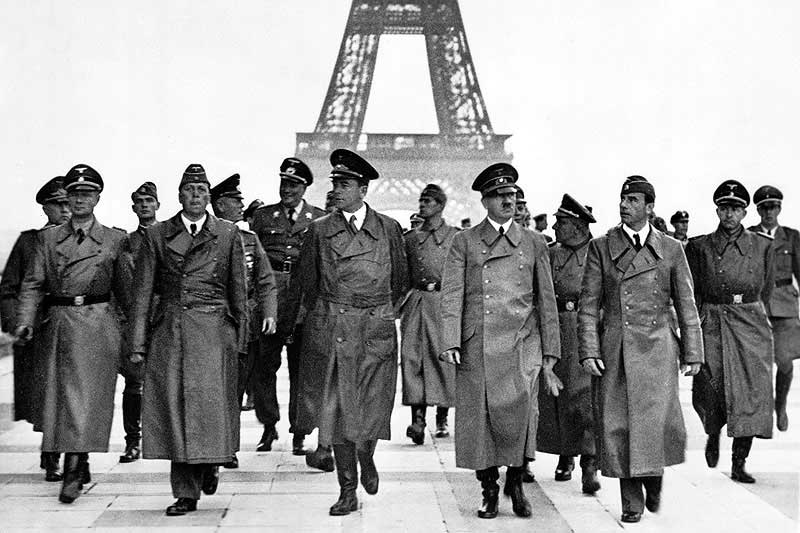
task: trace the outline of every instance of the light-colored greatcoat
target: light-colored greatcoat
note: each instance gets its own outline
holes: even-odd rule
[[[147,229],[136,263],[137,269],[135,279],[136,299],[132,316],[132,342],[134,351],[146,352],[146,372],[143,405],[143,453],[146,458],[192,463],[223,463],[229,461],[239,444],[239,405],[237,395],[238,353],[245,353],[248,336],[246,275],[242,241],[237,226],[209,215],[203,227],[194,238],[188,233],[179,215]],[[150,315],[150,303],[154,293],[159,295],[156,312]]]
[[[538,414],[537,403],[538,378],[544,356],[560,357],[558,317],[546,244],[542,237],[522,228],[514,221],[503,237],[485,218],[479,225],[455,234],[444,268],[442,292],[443,349],[461,348],[461,364],[456,367],[456,410],[455,429],[457,466],[477,470],[502,465],[521,466],[525,457],[534,458]]]
[[[686,432],[678,395],[679,363],[699,363],[703,361],[703,350],[698,313],[694,300],[692,281],[682,244],[652,227],[645,244],[638,253],[620,225],[590,242],[579,305],[578,326],[580,359],[600,358],[606,367],[603,376],[593,381],[594,404],[596,411],[599,467],[605,476],[623,478],[660,475],[664,467],[683,462],[685,457]],[[681,337],[673,328],[671,300],[674,304]]]

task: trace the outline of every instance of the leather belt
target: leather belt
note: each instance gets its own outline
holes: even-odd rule
[[[437,281],[438,282],[422,282],[417,284],[415,288],[422,291],[429,292],[435,292],[441,290],[441,283]]]
[[[102,295],[89,295],[67,296],[55,296],[49,295],[45,297],[45,303],[50,306],[83,306],[101,303],[105,303],[110,301],[110,293]]]
[[[557,300],[557,308],[558,312],[577,312],[578,308],[578,300]]]
[[[789,278],[785,279],[775,280],[775,287],[781,287],[785,286],[792,285],[792,278]]]
[[[731,294],[729,295],[725,295],[720,298],[704,298],[702,302],[714,305],[734,305],[754,303],[760,298],[743,294]]]
[[[274,272],[283,273],[291,273],[293,269],[293,264],[291,260],[287,258],[287,259],[282,262],[278,261],[270,261],[271,266]]]

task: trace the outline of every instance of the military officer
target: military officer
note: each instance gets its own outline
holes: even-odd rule
[[[594,419],[591,404],[591,378],[581,367],[578,356],[577,313],[584,267],[589,243],[592,238],[589,226],[595,219],[590,208],[581,204],[568,194],[564,194],[560,206],[555,214],[556,222],[553,227],[557,242],[549,248],[554,287],[557,303],[561,336],[561,359],[554,365],[554,371],[565,387],[558,397],[549,396],[542,386],[539,392],[540,417],[537,435],[537,451],[558,454],[559,460],[555,473],[555,481],[567,481],[571,479],[574,466],[574,456],[580,454],[580,464],[582,471],[582,491],[586,494],[593,494],[600,488],[595,457]]]
[[[243,212],[243,218],[246,224],[248,224],[248,228],[252,231],[253,227],[254,216],[256,209],[265,205],[263,201],[259,199],[254,199]]]
[[[127,312],[129,305],[126,277],[129,273],[124,257],[125,231],[101,225],[93,214],[104,185],[101,175],[88,165],[80,164],[70,169],[63,180],[72,215],[69,222],[39,231],[36,252],[20,289],[16,334],[23,338],[38,337],[45,366],[45,390],[42,408],[43,452],[65,452],[63,481],[58,500],[64,503],[74,502],[89,479],[88,452],[107,452],[114,407],[114,396],[121,343],[121,325],[118,307]],[[33,331],[39,307],[45,315],[37,331]]]
[[[436,438],[448,437],[448,410],[455,402],[455,372],[453,366],[440,361],[438,356],[442,351],[440,302],[441,274],[445,258],[451,241],[458,229],[446,224],[442,218],[442,213],[447,201],[446,193],[437,184],[428,184],[419,195],[419,215],[424,221],[420,227],[405,234],[404,238],[406,254],[408,261],[411,289],[403,305],[401,323],[401,357],[403,392],[403,404],[411,406],[412,424],[408,426],[406,434],[416,444],[423,445],[426,425],[426,406],[436,406]]]
[[[767,234],[773,238],[775,282],[767,307],[767,313],[771,321],[777,370],[775,381],[775,408],[777,428],[781,431],[788,430],[788,416],[786,410],[787,398],[793,375],[793,360],[800,357],[800,320],[798,316],[798,293],[797,284],[800,280],[800,233],[795,229],[779,225],[777,218],[782,208],[783,193],[776,187],[765,185],[756,190],[753,199],[762,222],[758,225],[747,229]]]
[[[525,228],[529,227],[531,215],[527,207],[527,202],[525,198],[523,189],[516,184],[516,199],[515,206],[514,221]]]
[[[141,454],[141,402],[143,387],[144,369],[143,365],[131,363],[128,352],[131,340],[124,334],[123,349],[121,353],[120,374],[124,377],[125,383],[122,405],[123,425],[126,435],[126,445],[124,454],[119,457],[120,463],[128,463],[138,460]],[[134,261],[141,247],[146,228],[156,223],[156,213],[160,206],[156,185],[152,182],[146,181],[131,194],[132,210],[138,218],[138,228],[128,234],[127,246],[126,250],[131,271],[135,271]]]
[[[13,347],[14,353],[13,367],[14,381],[14,420],[28,420],[37,432],[42,432],[40,407],[43,401],[45,374],[44,361],[35,348],[38,340],[23,344],[18,344]],[[39,229],[31,229],[21,233],[10,252],[0,282],[0,313],[2,313],[2,330],[14,332],[16,317],[17,297],[28,266],[32,263]],[[36,202],[40,204],[47,218],[46,228],[67,222],[70,218],[69,203],[63,185],[64,176],[57,176],[45,183],[36,194]],[[40,459],[40,467],[46,470],[45,478],[48,481],[60,481],[59,462],[60,454],[42,451]],[[35,330],[39,325],[38,320],[34,325]]]
[[[466,229],[471,227],[471,220],[468,216],[467,218],[463,218],[460,223],[461,230],[462,229]]]
[[[246,354],[240,354],[239,360],[237,390],[238,399],[240,406],[257,361],[263,358],[261,335],[274,335],[276,327],[277,301],[277,290],[273,273],[265,252],[254,232],[240,229],[243,244],[247,270],[248,292],[248,318],[249,328],[248,349]],[[239,174],[234,174],[210,189],[213,212],[218,218],[234,223],[241,221],[243,217],[243,196],[239,188],[240,180]],[[231,461],[224,466],[230,468],[238,468],[238,460],[235,454]],[[264,417],[264,413],[256,415]]]
[[[685,249],[695,282],[695,294],[703,319],[703,338],[707,360],[694,380],[692,391],[692,401],[708,436],[705,452],[708,467],[715,467],[719,457],[719,441],[721,428],[727,424],[727,434],[733,438],[731,479],[744,483],[754,483],[754,478],[744,469],[754,436],[772,438],[772,390],[773,341],[770,324],[764,306],[769,305],[771,292],[774,288],[774,255],[770,238],[745,229],[741,224],[750,201],[749,193],[741,183],[735,180],[725,180],[715,191],[713,197],[720,223],[715,233],[691,238]]]
[[[248,326],[246,267],[241,236],[235,224],[217,218],[206,211],[210,198],[209,183],[202,165],[192,164],[183,172],[178,197],[183,209],[170,219],[147,229],[136,263],[135,282],[136,298],[132,311],[132,362],[141,362],[147,357],[143,409],[143,429],[144,457],[148,459],[169,459],[171,463],[170,481],[176,502],[167,508],[166,515],[173,516],[195,511],[201,492],[213,495],[219,482],[218,466],[231,460],[239,446],[239,404],[237,400],[237,355],[247,351]],[[160,295],[156,303],[153,299],[154,293]]]
[[[377,493],[379,480],[373,457],[377,439],[390,439],[390,418],[394,401],[397,372],[397,336],[395,326],[396,310],[408,290],[408,269],[400,226],[396,221],[371,209],[364,201],[369,182],[379,177],[378,171],[356,153],[339,148],[330,155],[334,196],[339,210],[312,223],[302,251],[297,276],[298,296],[308,305],[307,329],[303,341],[303,365],[301,379],[304,395],[308,392],[317,409],[299,412],[301,427],[319,427],[319,439],[324,445],[332,443],[341,496],[330,509],[330,515],[345,515],[357,509],[358,462],[361,466],[361,482],[368,495]],[[292,305],[292,313],[297,309],[296,300]]]
[[[533,216],[533,218],[535,225],[535,230],[539,232],[544,236],[545,240],[549,243],[553,242],[553,238],[543,232],[548,228],[547,213],[542,213],[537,215]]]
[[[697,309],[694,302],[691,276],[681,244],[649,226],[648,215],[654,210],[655,188],[642,176],[631,176],[625,180],[620,193],[619,213],[622,223],[590,242],[584,269],[578,314],[579,357],[584,370],[594,376],[593,398],[597,421],[596,429],[598,466],[604,476],[620,478],[622,522],[638,522],[645,508],[654,513],[660,509],[663,467],[684,462],[686,434],[678,393],[678,364],[687,376],[696,374],[703,360],[703,350]],[[673,328],[673,302],[680,330],[680,340]],[[642,485],[647,493],[643,498]]]
[[[274,440],[279,437],[274,426],[280,418],[276,387],[276,374],[280,366],[282,349],[286,345],[290,384],[289,399],[289,431],[293,434],[292,451],[294,455],[305,455],[304,438],[311,430],[297,427],[298,397],[298,369],[303,332],[302,313],[297,324],[289,324],[286,313],[289,287],[292,272],[296,265],[304,237],[312,221],[324,215],[323,210],[308,203],[303,199],[306,190],[313,182],[312,172],[305,163],[295,157],[285,158],[280,167],[280,202],[256,209],[252,228],[258,236],[268,257],[275,275],[278,291],[277,333],[264,339],[265,360],[256,369],[255,397],[259,421],[264,425],[264,430],[256,451],[270,451]],[[315,467],[324,466],[327,471],[331,465],[330,450],[322,449],[307,457]]]
[[[523,517],[531,516],[531,508],[522,488],[525,458],[534,459],[538,415],[537,398],[540,371],[544,368],[548,390],[556,395],[561,384],[551,369],[561,354],[557,310],[546,244],[539,234],[522,229],[512,218],[515,208],[517,172],[509,163],[497,163],[486,168],[473,182],[472,189],[481,193],[487,217],[475,227],[460,232],[453,238],[444,267],[441,302],[443,360],[456,364],[456,415],[455,426],[456,466],[474,470],[483,490],[483,503],[477,515],[481,518],[496,518],[498,510],[498,466],[508,466],[504,494],[511,496],[513,513]]]
[[[673,226],[674,230],[670,235],[674,238],[679,241],[685,246],[688,242],[688,235],[689,215],[687,211],[679,210],[674,213],[670,218],[670,224]]]

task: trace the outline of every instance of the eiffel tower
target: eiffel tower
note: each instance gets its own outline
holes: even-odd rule
[[[381,178],[370,185],[367,202],[378,211],[416,210],[419,193],[427,183],[436,183],[443,187],[449,198],[444,214],[451,222],[469,216],[476,222],[483,214],[477,194],[470,190],[471,181],[484,168],[494,162],[510,162],[512,157],[505,149],[505,141],[511,136],[494,133],[478,82],[457,0],[353,0],[336,63],[319,117],[313,133],[296,133],[296,155],[310,165],[320,186],[330,170],[328,156],[333,149],[346,148],[360,153],[380,172]],[[380,40],[382,34],[424,35],[430,76],[439,130],[439,134],[397,133],[366,133],[362,131]],[[328,186],[309,188],[308,200],[322,206]],[[408,220],[399,220],[406,227]]]

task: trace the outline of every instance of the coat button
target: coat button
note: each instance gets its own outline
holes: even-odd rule
[[[483,265],[485,266],[482,268],[487,269],[490,267],[488,265]]]
[[[626,326],[630,324],[629,323],[628,321],[625,321],[625,324]]]
[[[489,282],[491,281],[487,279],[486,281],[485,279],[485,284],[491,283]]]
[[[489,314],[491,314],[491,312],[492,311],[488,310],[486,312],[487,316]]]
[[[338,337],[337,336],[336,341],[339,343],[343,342],[343,338],[342,337]]]
[[[489,299],[490,297],[490,295],[485,295],[485,299]]]
[[[487,252],[488,251],[484,250],[483,249],[482,254],[486,254]]]
[[[345,313],[345,309],[339,309],[339,313],[341,314]]]

